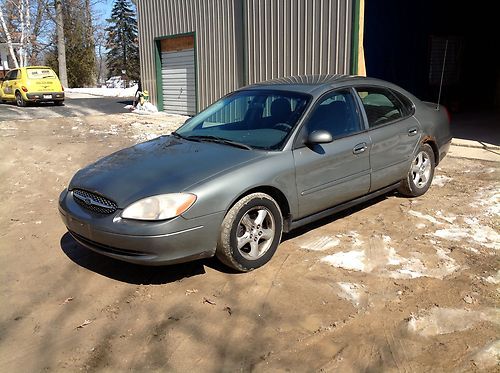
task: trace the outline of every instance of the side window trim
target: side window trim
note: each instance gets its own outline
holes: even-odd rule
[[[366,123],[368,127],[368,130],[372,130],[380,128],[397,123],[398,122],[406,119],[410,117],[414,114],[414,104],[412,103],[413,108],[412,112],[408,113],[404,104],[399,98],[397,94],[390,88],[382,86],[374,85],[357,85],[352,87],[353,88],[361,104],[364,115],[366,118]],[[371,89],[377,90],[386,91],[394,97],[401,106],[403,110],[403,116],[375,126],[370,126],[366,110],[360,96],[359,95],[358,90],[367,89]]]
[[[405,110],[405,118],[412,116],[415,112],[415,105],[412,100],[411,100],[401,93],[393,89],[389,89],[391,92],[401,104]],[[411,108],[409,110],[408,105],[409,103]],[[404,102],[406,99],[407,103]],[[401,99],[404,98],[405,100]]]

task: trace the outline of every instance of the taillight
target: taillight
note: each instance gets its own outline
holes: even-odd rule
[[[26,92],[24,93],[28,92],[28,91],[27,87],[23,86],[21,88],[23,92]]]

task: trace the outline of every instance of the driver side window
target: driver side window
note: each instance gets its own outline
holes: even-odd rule
[[[309,119],[307,126],[307,133],[319,130],[324,130],[330,133],[333,138],[347,136],[355,133],[361,130],[361,124],[353,96],[349,90],[341,90],[329,94],[320,100]]]

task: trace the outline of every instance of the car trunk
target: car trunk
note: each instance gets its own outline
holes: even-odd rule
[[[28,92],[61,92],[62,88],[58,78],[54,71],[50,69],[46,68],[29,68],[26,70],[28,76],[27,83],[28,87]]]

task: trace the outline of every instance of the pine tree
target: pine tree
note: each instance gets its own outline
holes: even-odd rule
[[[140,75],[139,66],[138,34],[137,23],[132,6],[129,0],[115,0],[112,11],[111,17],[106,21],[111,25],[106,29],[107,35],[107,41],[106,46],[109,50],[107,57],[106,64],[109,72],[107,76],[122,75],[122,70],[125,70],[128,78],[132,80],[138,80]]]

